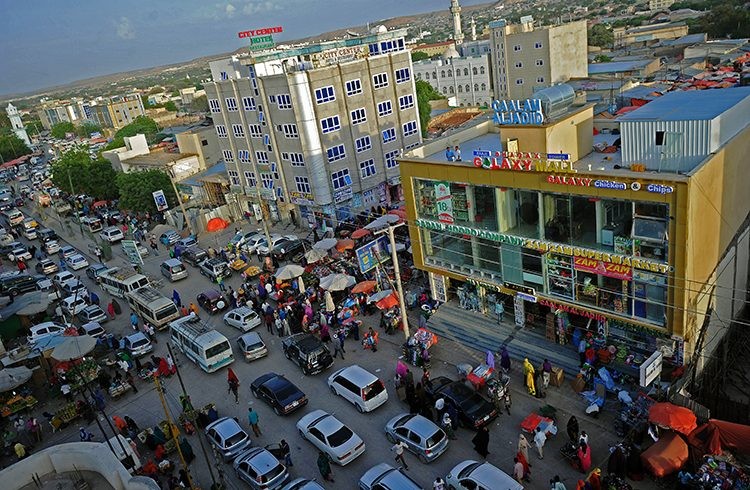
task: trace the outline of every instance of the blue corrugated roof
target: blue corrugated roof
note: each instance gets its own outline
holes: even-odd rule
[[[588,65],[588,71],[589,75],[597,74],[616,73],[638,70],[643,68],[653,61],[653,59],[644,59],[642,60],[636,60],[616,62],[593,63]]]
[[[638,109],[621,116],[619,121],[628,121],[679,120],[712,120],[750,96],[750,87],[737,87],[739,88],[716,89],[693,91],[680,91],[670,92],[652,101]]]
[[[182,181],[178,182],[178,184],[199,187],[203,185],[203,183],[197,179],[211,175],[220,174],[226,174],[225,162],[221,161],[221,162],[211,167],[200,173],[194,175]]]

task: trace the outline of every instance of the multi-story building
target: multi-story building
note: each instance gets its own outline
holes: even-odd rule
[[[649,0],[648,5],[650,11],[666,10],[674,4],[676,0]]]
[[[318,212],[332,220],[345,219],[362,210],[401,199],[400,177],[397,160],[403,150],[421,144],[421,133],[410,54],[403,43],[406,30],[386,31],[382,28],[376,34],[278,51],[267,51],[210,63],[214,82],[205,86],[219,144],[237,202],[236,213],[253,212],[252,203],[267,205],[272,217],[283,220],[293,211],[299,216],[312,216]]]
[[[492,89],[490,79],[489,54],[474,56],[460,57],[452,45],[446,51],[441,59],[420,61],[413,64],[416,80],[426,80],[439,92],[450,99],[455,98],[455,106],[473,106],[490,105],[492,101]]]
[[[599,345],[615,347],[616,355],[608,367],[636,376],[660,371],[662,352],[665,370],[693,358],[698,369],[714,357],[718,344],[746,307],[750,250],[750,206],[745,183],[746,156],[750,151],[750,87],[703,91],[670,92],[621,117],[618,134],[593,134],[593,105],[577,105],[575,92],[566,84],[540,91],[533,100],[498,100],[495,118],[409,151],[400,162],[415,266],[429,272],[435,299],[447,302],[431,320],[433,330],[476,342],[480,348],[492,348],[508,338],[515,338],[507,347],[538,362],[548,356],[555,363],[577,370],[577,340],[590,333]],[[464,161],[445,161],[445,146],[461,148]],[[498,325],[496,303],[503,303],[507,323]],[[440,314],[463,319],[460,325],[441,321]],[[493,316],[483,328],[482,312]],[[457,293],[462,309],[449,297]],[[545,352],[528,352],[540,345]]]
[[[90,103],[83,106],[85,119],[93,122],[104,128],[112,128],[116,130],[131,123],[138,117],[146,114],[140,95],[136,93],[94,100]]]
[[[509,24],[504,20],[493,21],[489,24],[492,55],[491,62],[495,97],[501,99],[524,99],[530,97],[536,90],[567,81],[572,78],[584,78],[588,76],[587,43],[587,30],[586,21],[579,21],[553,26],[535,27],[532,18],[522,18],[522,24]]]
[[[206,169],[218,163],[222,158],[222,153],[218,143],[218,138],[214,127],[199,125],[182,132],[176,134],[176,140],[180,153],[194,154],[198,156],[202,169]]]
[[[63,122],[70,122],[77,125],[80,124],[85,117],[83,115],[82,106],[83,102],[78,99],[73,99],[69,101],[43,101],[41,107],[37,112],[43,127],[48,130],[56,124]]]

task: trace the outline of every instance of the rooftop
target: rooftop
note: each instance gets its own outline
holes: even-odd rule
[[[622,116],[619,121],[688,120],[712,120],[750,96],[750,87],[739,87],[719,90],[683,91],[670,92],[658,98],[636,110]]]
[[[633,71],[642,69],[654,61],[653,59],[643,59],[639,60],[635,60],[615,62],[593,63],[588,65],[588,71],[589,75],[616,73]]]
[[[142,155],[129,158],[123,162],[130,166],[143,166],[164,167],[171,163],[190,157],[195,156],[194,154],[178,153],[171,153],[160,151],[153,151],[146,155]]]

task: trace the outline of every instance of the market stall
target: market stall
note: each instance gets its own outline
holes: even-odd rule
[[[425,367],[429,367],[430,361],[430,356],[429,349],[437,343],[438,336],[424,328],[419,328],[414,333],[403,345],[403,355],[405,360],[414,366]]]
[[[659,478],[672,474],[680,470],[687,461],[689,456],[688,445],[680,435],[674,432],[667,432],[661,436],[657,442],[641,453],[641,459],[645,467],[655,476]]]

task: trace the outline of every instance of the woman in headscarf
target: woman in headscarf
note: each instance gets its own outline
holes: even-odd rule
[[[518,453],[522,455],[525,461],[528,461],[528,451],[529,445],[528,441],[523,434],[520,434],[519,437],[517,449]],[[525,464],[528,465],[528,463]]]
[[[591,466],[591,450],[589,446],[585,443],[581,442],[577,453],[580,464],[581,469],[583,473],[587,473]]]
[[[579,426],[577,418],[572,414],[567,424],[567,434],[573,443],[577,443],[578,439],[579,431]]]
[[[511,367],[511,362],[509,354],[507,350],[507,348],[503,347],[501,354],[500,366],[504,371],[509,372]]]
[[[173,295],[172,297],[173,301],[178,308],[181,308],[182,304],[180,295],[179,294],[176,290],[177,289],[173,289]]]
[[[478,430],[474,437],[473,436],[472,441],[474,448],[482,457],[486,458],[489,453],[488,449],[489,439],[489,434],[488,430],[486,426],[481,426]]]
[[[530,395],[535,396],[536,392],[534,382],[534,378],[535,370],[528,358],[524,358],[523,369],[525,384]]]

